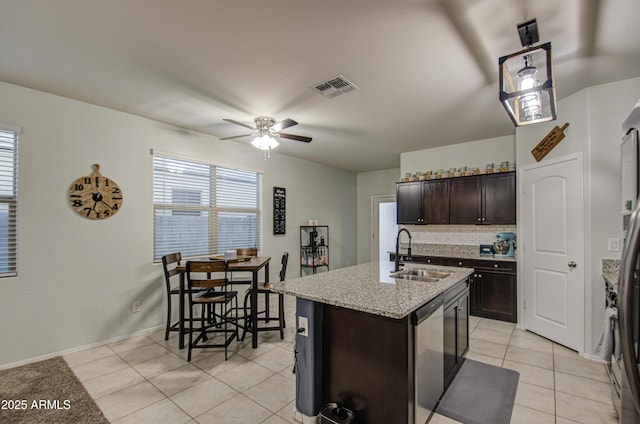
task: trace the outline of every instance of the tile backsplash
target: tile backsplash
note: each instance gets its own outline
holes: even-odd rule
[[[412,225],[404,225],[410,232],[412,236],[412,243],[425,244],[445,244],[468,245],[492,244],[496,239],[496,234],[500,232],[514,232],[517,236],[517,227],[514,225],[507,225],[503,226],[491,225],[486,226],[478,225],[428,225],[424,226]]]

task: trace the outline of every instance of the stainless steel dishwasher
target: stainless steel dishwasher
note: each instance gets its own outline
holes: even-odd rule
[[[444,390],[444,339],[443,316],[443,296],[442,294],[411,314],[411,320],[414,330],[414,409],[415,424],[423,424],[427,422]]]

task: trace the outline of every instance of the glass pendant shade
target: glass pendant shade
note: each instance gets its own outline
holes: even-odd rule
[[[263,134],[256,137],[251,143],[255,147],[262,150],[269,150],[274,148],[278,146],[279,144],[275,139],[271,137],[267,134]]]
[[[546,43],[536,47],[531,47],[519,52],[499,58],[499,68],[500,100],[515,126],[520,126],[542,122],[556,120],[556,105],[555,84],[551,59],[551,43]]]

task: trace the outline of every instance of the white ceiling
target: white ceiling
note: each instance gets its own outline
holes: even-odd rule
[[[220,137],[246,133],[246,129],[222,121],[225,117],[252,124],[253,116],[268,115],[278,120],[292,118],[300,123],[285,132],[313,137],[311,144],[283,139],[277,151],[357,172],[398,167],[401,152],[512,134],[515,129],[498,100],[497,58],[522,49],[515,25],[529,18],[537,18],[541,42],[551,41],[559,99],[589,86],[640,76],[640,0],[267,0],[255,1],[193,0],[0,0],[0,80],[135,114]],[[308,87],[340,74],[361,88],[328,100]],[[236,142],[249,143],[249,137]]]

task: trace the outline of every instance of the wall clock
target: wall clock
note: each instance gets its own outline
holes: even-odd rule
[[[99,171],[100,164],[93,164],[93,173],[87,176],[76,179],[69,188],[68,197],[69,204],[76,213],[85,218],[90,219],[99,220],[108,218],[116,214],[121,208],[123,200],[123,194],[120,188],[112,179],[102,176]]]

